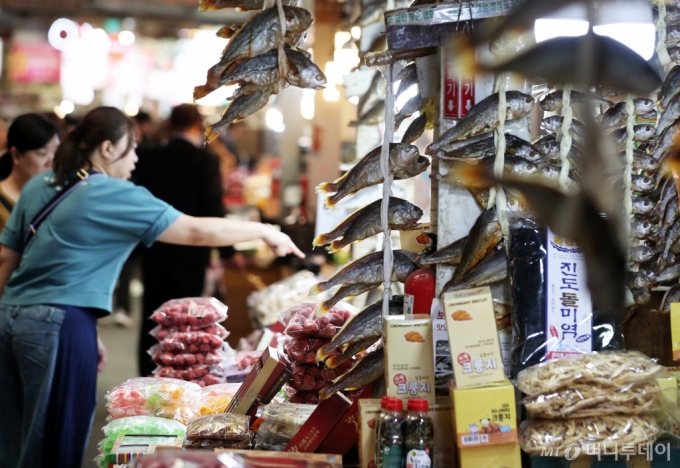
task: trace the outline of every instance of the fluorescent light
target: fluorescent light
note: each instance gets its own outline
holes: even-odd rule
[[[537,43],[558,37],[573,37],[585,35],[588,30],[589,21],[570,19],[561,19],[543,18],[535,21],[534,31],[535,37]]]
[[[75,106],[73,102],[69,100],[63,100],[60,104],[59,108],[64,115],[67,115],[75,111]]]
[[[355,26],[351,28],[351,37],[357,40],[361,38],[362,31],[360,27],[356,26]]]
[[[125,114],[132,117],[136,116],[139,112],[139,108],[137,104],[130,102],[129,102],[125,104],[124,109]]]
[[[352,36],[349,32],[343,31],[338,31],[335,35],[334,41],[335,49],[340,49],[350,40]]]
[[[351,104],[357,105],[359,103],[360,99],[360,97],[358,96],[353,96],[348,99]]]
[[[313,120],[315,113],[315,90],[311,89],[302,89],[302,97],[300,101],[300,109],[302,117],[308,120]]]
[[[646,60],[650,60],[654,56],[656,37],[656,27],[652,24],[618,24],[595,26],[593,29],[596,34],[603,36],[607,36],[616,40],[630,48],[640,55]]]
[[[334,87],[327,86],[323,91],[323,96],[326,101],[330,102],[334,102],[339,100],[340,96],[340,92],[333,86]]]
[[[272,130],[278,133],[285,131],[285,126],[283,120],[283,116],[281,112],[277,108],[273,107],[269,107],[265,113],[265,125]]]

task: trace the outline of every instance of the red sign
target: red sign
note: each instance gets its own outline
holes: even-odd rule
[[[43,42],[14,42],[11,47],[9,73],[9,77],[12,82],[19,83],[37,83],[50,84],[59,83],[60,75],[61,56],[59,51],[52,47],[47,41]]]
[[[443,106],[444,118],[453,119],[458,119],[463,118],[475,103],[475,87],[474,78],[470,78],[464,77],[458,74],[452,74],[451,63],[447,60],[445,63],[444,78],[444,92],[442,106]]]

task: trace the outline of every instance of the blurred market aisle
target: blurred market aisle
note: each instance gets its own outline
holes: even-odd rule
[[[106,423],[107,416],[105,395],[108,390],[128,379],[137,376],[136,354],[141,312],[141,297],[131,297],[132,316],[134,324],[132,328],[126,328],[116,325],[99,326],[100,336],[108,351],[108,363],[104,371],[98,377],[98,403],[88,447],[83,464],[83,468],[92,468],[98,466],[92,461],[98,453],[97,444],[103,437],[101,429]]]

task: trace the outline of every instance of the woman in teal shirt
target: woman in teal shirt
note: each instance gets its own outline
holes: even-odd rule
[[[53,170],[32,179],[27,183],[0,240],[0,373],[3,377],[0,387],[0,467],[80,467],[96,404],[96,378],[98,361],[103,359],[104,351],[97,339],[96,319],[110,313],[113,290],[124,261],[140,241],[148,246],[158,241],[174,244],[218,247],[261,238],[278,255],[303,255],[287,236],[263,224],[215,218],[196,218],[187,216],[128,181],[137,161],[133,123],[117,109],[103,107],[91,111],[61,145],[55,156]],[[83,169],[92,174],[50,212],[29,241],[24,245],[26,229],[36,216],[77,173],[84,174]]]

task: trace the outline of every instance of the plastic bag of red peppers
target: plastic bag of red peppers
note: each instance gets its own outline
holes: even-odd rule
[[[185,298],[168,301],[150,316],[159,325],[150,333],[161,343],[152,347],[148,352],[159,367],[154,372],[155,376],[181,379],[194,382],[202,386],[213,385],[224,381],[224,375],[221,371],[225,355],[224,351],[227,345],[223,340],[229,335],[226,329],[218,323],[227,319],[227,306],[214,298]]]
[[[293,374],[287,385],[291,403],[310,404],[319,404],[319,391],[327,386],[338,377],[343,374],[354,364],[354,360],[349,360],[339,367],[334,369],[328,369],[322,364],[317,363],[317,352],[321,347],[330,342],[335,335],[352,316],[356,314],[356,309],[345,303],[340,302],[332,309],[323,315],[317,313],[318,304],[312,303],[305,303],[290,309],[279,316],[280,320],[286,327],[283,333],[285,338],[279,341],[281,349],[288,360]]]

